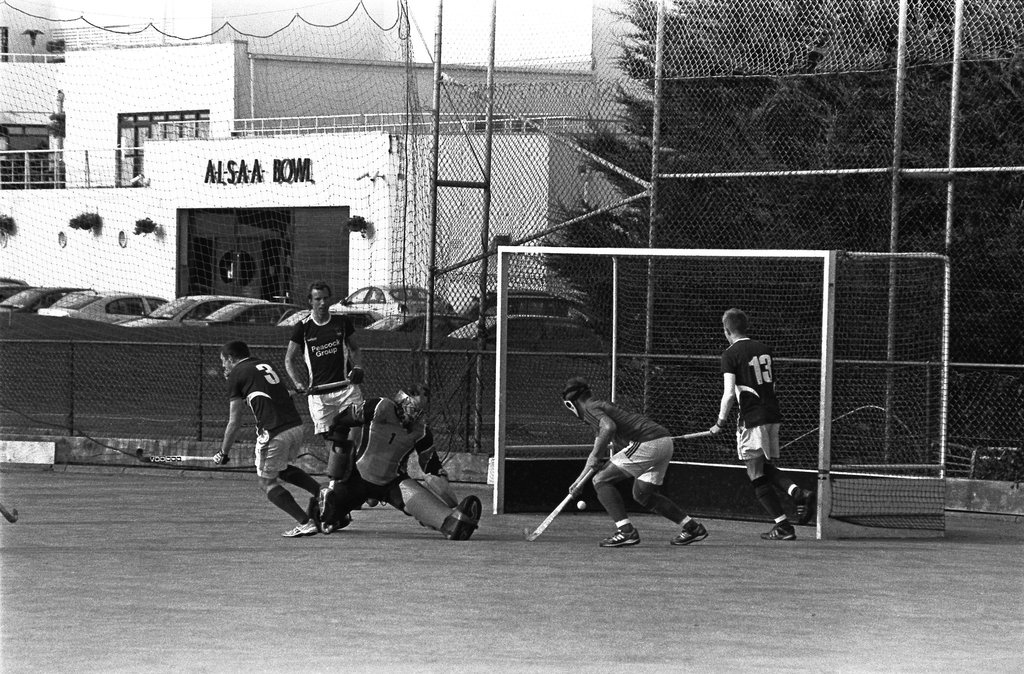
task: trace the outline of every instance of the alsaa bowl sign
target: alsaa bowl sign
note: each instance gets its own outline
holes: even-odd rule
[[[250,162],[244,159],[238,160],[216,160],[210,159],[207,164],[204,181],[205,184],[215,184],[230,185],[263,183],[267,181],[267,174],[263,163],[258,159],[254,159]],[[308,158],[284,158],[271,160],[270,181],[274,183],[314,183],[312,175],[312,160]]]

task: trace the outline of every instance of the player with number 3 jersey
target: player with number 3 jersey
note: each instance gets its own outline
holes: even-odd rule
[[[214,458],[217,463],[223,463],[241,428],[245,406],[250,409],[256,423],[255,463],[258,480],[272,503],[293,517],[298,522],[294,528],[284,533],[285,538],[317,534],[317,523],[299,504],[279,480],[293,484],[309,492],[312,496],[310,508],[315,504],[321,486],[314,478],[300,468],[291,464],[297,457],[303,440],[302,420],[279,374],[269,362],[253,358],[246,343],[241,341],[231,341],[222,347],[220,355],[227,383],[229,402],[229,418],[225,429],[220,451]]]
[[[789,494],[796,503],[799,523],[806,523],[810,518],[813,493],[800,488],[782,473],[772,462],[780,457],[779,434],[782,417],[775,389],[776,376],[774,356],[767,345],[747,335],[749,320],[745,312],[733,307],[722,316],[723,331],[729,346],[722,355],[723,390],[717,422],[709,429],[712,434],[720,433],[734,404],[739,404],[736,436],[738,457],[744,462],[756,496],[775,523],[772,530],[761,536],[768,540],[794,540],[796,535],[775,492],[775,486]]]

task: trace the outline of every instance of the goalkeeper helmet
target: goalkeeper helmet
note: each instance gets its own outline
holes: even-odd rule
[[[404,425],[408,427],[412,425],[424,415],[426,411],[427,399],[429,392],[425,385],[417,384],[406,390],[400,390],[396,395],[394,399],[398,406]]]

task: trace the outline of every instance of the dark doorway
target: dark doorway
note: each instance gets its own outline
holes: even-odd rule
[[[334,208],[262,209],[196,209],[178,212],[182,235],[179,253],[178,295],[219,294],[252,297],[274,301],[305,303],[305,286],[312,280],[324,279],[331,283],[336,297],[347,293],[348,264],[347,207]]]

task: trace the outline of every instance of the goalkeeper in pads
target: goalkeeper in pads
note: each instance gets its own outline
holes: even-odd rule
[[[470,495],[459,501],[450,486],[440,460],[433,446],[433,438],[425,417],[429,394],[426,385],[415,384],[397,393],[393,399],[373,397],[349,406],[334,416],[328,435],[334,443],[328,461],[327,473],[331,483],[319,493],[317,517],[323,534],[345,527],[351,522],[351,512],[368,500],[385,502],[413,517],[423,525],[441,532],[448,540],[468,540],[477,527],[483,509],[478,497]],[[406,462],[415,451],[426,486],[406,474]],[[363,427],[358,453],[349,440],[349,428]]]
[[[562,391],[563,402],[567,409],[591,427],[595,433],[593,448],[580,475],[569,491],[578,494],[590,469],[598,470],[592,480],[598,499],[616,524],[617,532],[599,543],[601,547],[619,547],[637,545],[640,541],[640,535],[628,516],[625,504],[616,483],[633,479],[632,497],[641,506],[668,519],[681,526],[680,533],[670,541],[672,545],[685,545],[705,539],[708,533],[704,526],[684,513],[680,507],[660,492],[673,452],[673,439],[663,426],[640,414],[627,411],[610,402],[595,398],[587,381],[577,377],[569,380]],[[607,464],[602,466],[610,446],[615,450]]]

